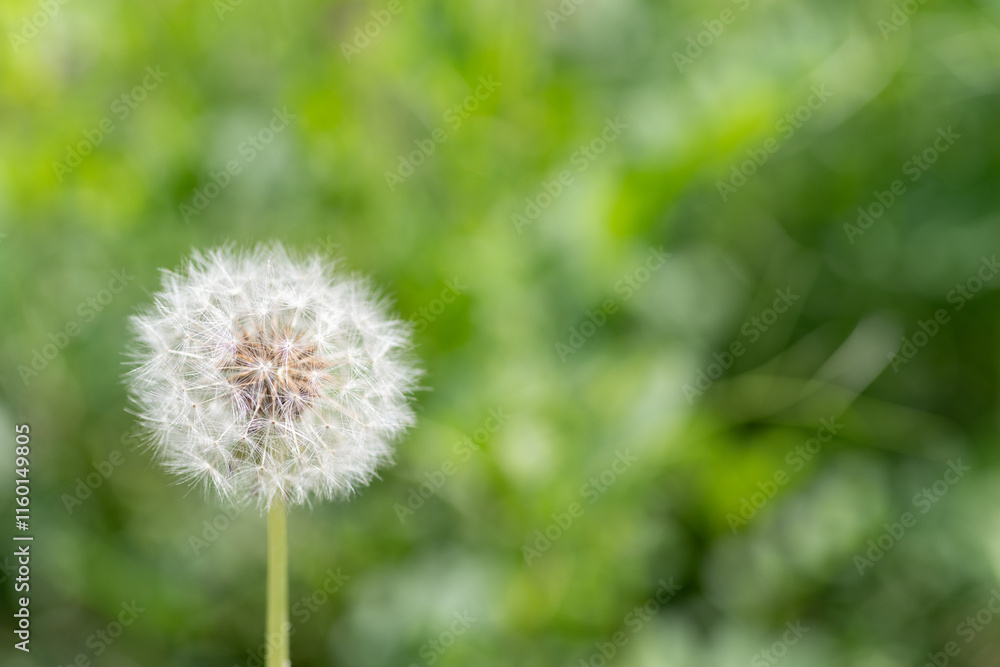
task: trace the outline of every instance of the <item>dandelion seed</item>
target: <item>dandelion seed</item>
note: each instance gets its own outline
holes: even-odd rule
[[[387,315],[385,302],[364,280],[338,277],[329,261],[316,256],[296,262],[278,243],[243,252],[227,247],[194,256],[180,272],[164,272],[163,287],[149,308],[131,320],[138,341],[132,353],[137,366],[128,375],[131,396],[159,458],[182,477],[214,487],[222,498],[267,509],[277,499],[288,506],[344,496],[369,482],[379,466],[391,460],[393,442],[414,422],[408,400],[419,374],[409,356],[409,325]]]
[[[168,470],[215,491],[223,501],[239,506],[254,505],[268,512],[268,637],[276,642],[267,664],[285,667],[288,663],[286,506],[342,497],[370,482],[379,467],[391,461],[393,443],[415,421],[408,401],[420,374],[410,356],[410,324],[389,316],[387,302],[364,280],[337,275],[331,262],[319,256],[296,260],[276,243],[241,252],[229,246],[204,253],[196,253],[179,272],[164,272],[162,287],[149,307],[131,319],[136,341],[131,354],[135,366],[127,376],[131,400],[156,454]]]

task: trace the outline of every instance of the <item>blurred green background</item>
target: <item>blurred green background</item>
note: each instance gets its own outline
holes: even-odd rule
[[[300,252],[332,252],[394,293],[398,314],[414,320],[428,389],[418,395],[419,426],[398,446],[398,464],[350,502],[298,509],[290,516],[293,665],[834,666],[997,665],[1000,659],[1000,461],[997,445],[1000,318],[997,312],[1000,2],[779,1],[305,2],[274,6],[244,1],[9,0],[0,6],[0,321],[0,512],[5,540],[14,532],[14,426],[32,426],[32,652],[13,650],[13,541],[0,549],[0,661],[4,666],[92,664],[113,667],[256,665],[263,637],[265,524],[254,511],[228,517],[214,500],[177,484],[134,443],[122,380],[127,317],[159,287],[158,268],[176,268],[192,248],[278,239]]]

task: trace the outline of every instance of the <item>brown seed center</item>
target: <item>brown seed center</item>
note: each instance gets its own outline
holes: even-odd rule
[[[319,356],[316,346],[305,341],[294,331],[287,329],[277,332],[244,332],[237,341],[232,357],[222,369],[245,411],[255,420],[285,421],[298,418],[321,392],[325,374],[330,365]]]

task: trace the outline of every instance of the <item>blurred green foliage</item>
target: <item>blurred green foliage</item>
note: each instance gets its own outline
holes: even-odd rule
[[[770,664],[883,667],[921,664],[949,649],[948,664],[996,665],[1000,628],[986,606],[1000,584],[1000,462],[997,455],[998,281],[985,268],[1000,246],[997,211],[1000,2],[779,1],[311,2],[274,6],[247,2],[11,0],[0,5],[0,280],[0,420],[3,535],[13,530],[14,424],[32,426],[32,653],[13,650],[11,545],[0,550],[0,664],[67,665],[253,665],[263,639],[264,523],[253,511],[234,516],[174,481],[134,445],[121,377],[127,317],[193,248],[277,239],[302,252],[332,251],[394,293],[399,314],[414,319],[428,390],[418,395],[419,425],[399,446],[398,464],[351,502],[298,510],[290,517],[294,665],[602,665],[602,650],[620,667]],[[98,638],[132,601],[143,610],[112,644]],[[680,591],[636,615],[671,579]],[[135,277],[118,294],[107,291],[116,270]],[[952,484],[944,475],[956,461],[971,468]],[[509,415],[491,432],[490,410]]]

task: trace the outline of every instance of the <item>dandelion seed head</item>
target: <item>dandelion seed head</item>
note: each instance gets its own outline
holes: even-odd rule
[[[279,243],[242,251],[230,246],[196,254],[177,272],[164,271],[162,289],[154,295],[152,304],[131,319],[135,340],[131,355],[135,365],[126,378],[134,408],[151,445],[168,470],[216,491],[224,500],[236,505],[254,504],[266,510],[276,499],[290,505],[345,496],[370,481],[380,466],[391,461],[393,444],[414,421],[409,401],[420,374],[411,356],[410,324],[389,316],[387,301],[364,280],[337,274],[331,261],[319,255],[301,259],[290,256]]]

